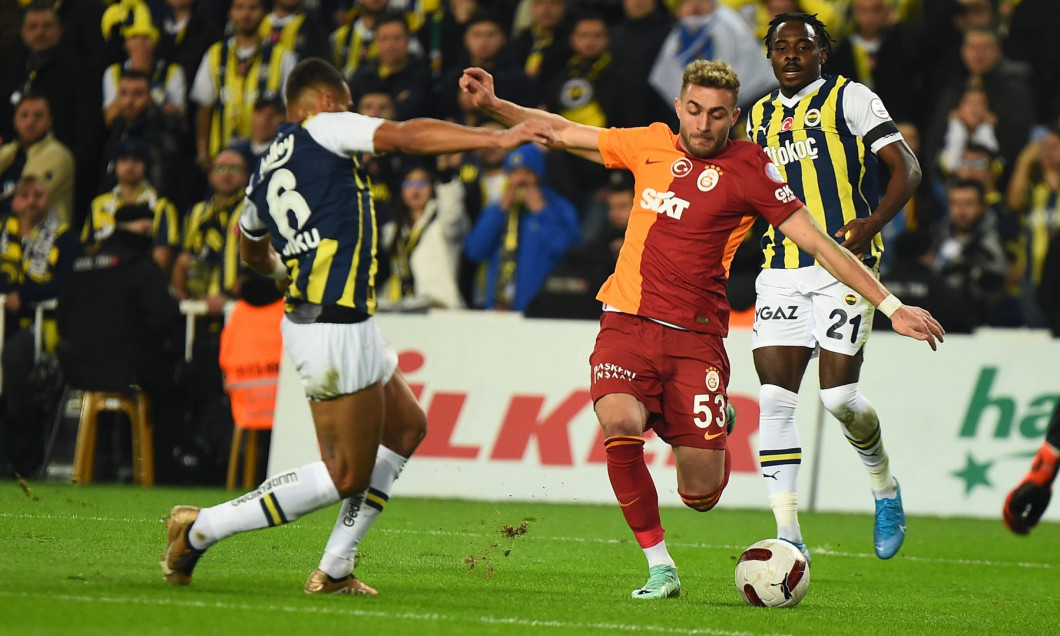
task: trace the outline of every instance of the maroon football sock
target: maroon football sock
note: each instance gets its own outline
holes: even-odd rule
[[[623,514],[641,547],[646,548],[656,545],[663,540],[664,533],[661,523],[658,505],[658,497],[654,483],[645,463],[643,451],[644,438],[636,436],[613,436],[605,439],[606,458],[609,478]]]

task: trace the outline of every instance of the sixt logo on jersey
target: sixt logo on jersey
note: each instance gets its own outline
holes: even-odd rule
[[[804,140],[792,141],[789,139],[785,141],[783,145],[777,146],[768,146],[764,149],[774,163],[782,165],[805,159],[816,160],[819,155],[819,151],[816,145],[817,140],[813,138],[809,138]]]
[[[669,191],[661,193],[652,188],[645,188],[642,194],[640,202],[640,207],[646,210],[653,211],[659,214],[664,214],[669,217],[680,220],[683,213],[690,206],[690,202],[676,196],[673,192]]]

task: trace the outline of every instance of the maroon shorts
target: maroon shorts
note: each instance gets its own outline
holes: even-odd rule
[[[726,449],[727,385],[731,371],[721,336],[692,332],[665,326],[651,320],[625,313],[603,312],[601,326],[590,361],[591,369],[591,395],[594,402],[611,393],[631,394],[650,411],[648,427],[670,445],[709,449]]]

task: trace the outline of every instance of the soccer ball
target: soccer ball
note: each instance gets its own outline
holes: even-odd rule
[[[794,545],[779,539],[766,539],[753,544],[741,554],[735,570],[735,584],[744,599],[751,605],[769,607],[792,607],[798,604],[806,594],[810,578],[809,566],[801,552]]]

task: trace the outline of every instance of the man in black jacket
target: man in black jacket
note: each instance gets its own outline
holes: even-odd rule
[[[99,183],[103,192],[116,184],[114,165],[117,161],[119,148],[128,139],[140,140],[147,152],[146,177],[162,196],[172,200],[181,211],[194,203],[196,191],[192,179],[195,172],[191,160],[191,151],[184,132],[181,115],[166,112],[156,104],[151,96],[151,77],[143,72],[126,70],[118,83],[119,112],[108,129],[108,137],[103,150]],[[76,227],[82,227],[83,218],[80,218]]]
[[[973,329],[972,316],[967,300],[961,291],[949,287],[944,279],[931,268],[936,254],[933,249],[933,237],[929,231],[906,231],[896,238],[891,248],[895,253],[895,262],[891,269],[881,276],[881,281],[892,291],[929,310],[943,326],[947,333],[971,333]],[[891,329],[890,320],[882,312],[876,311],[873,321],[873,331],[885,331]]]
[[[387,92],[393,99],[395,108],[395,119],[402,121],[432,115],[433,100],[430,68],[425,61],[414,54],[409,47],[411,36],[404,12],[383,12],[377,19],[374,44],[378,50],[378,57],[362,63],[349,82],[354,103],[358,103],[365,94]]]
[[[528,317],[540,318],[599,319],[602,309],[602,303],[596,299],[597,292],[614,270],[619,251],[623,243],[626,228],[635,197],[634,182],[632,174],[624,170],[611,170],[608,176],[608,184],[602,191],[606,203],[607,217],[604,226],[589,240],[568,250],[562,261],[547,277],[541,289],[530,303],[524,314]]]
[[[99,109],[85,106],[101,103],[101,68],[93,64],[92,58],[82,56],[62,42],[64,31],[55,8],[49,3],[38,0],[30,4],[23,13],[21,28],[22,49],[11,59],[4,59],[0,65],[0,138],[12,139],[14,107],[29,92],[44,95],[49,101],[55,137],[72,151],[76,159],[76,205],[86,207],[96,190],[97,178],[95,163],[100,151],[103,123]]]
[[[989,26],[978,26],[965,30],[961,47],[962,69],[945,84],[933,86],[935,110],[930,124],[926,131],[924,157],[937,157],[942,145],[950,113],[959,103],[962,95],[969,86],[981,87],[987,97],[990,109],[999,116],[995,129],[1005,167],[998,185],[1004,190],[1021,149],[1027,144],[1031,125],[1040,118],[1036,117],[1035,104],[1028,65],[1004,58],[999,34]]]
[[[184,322],[177,301],[170,295],[168,279],[152,258],[152,235],[153,213],[149,206],[125,205],[117,211],[115,232],[103,241],[98,252],[77,259],[69,280],[60,295],[57,315],[60,338],[57,353],[68,383],[73,388],[94,391],[128,391],[137,386],[149,394],[155,431],[156,460],[165,458],[180,424],[167,421],[179,411],[170,402],[179,403],[175,385],[176,370],[182,359]],[[166,464],[157,462],[163,472]]]

